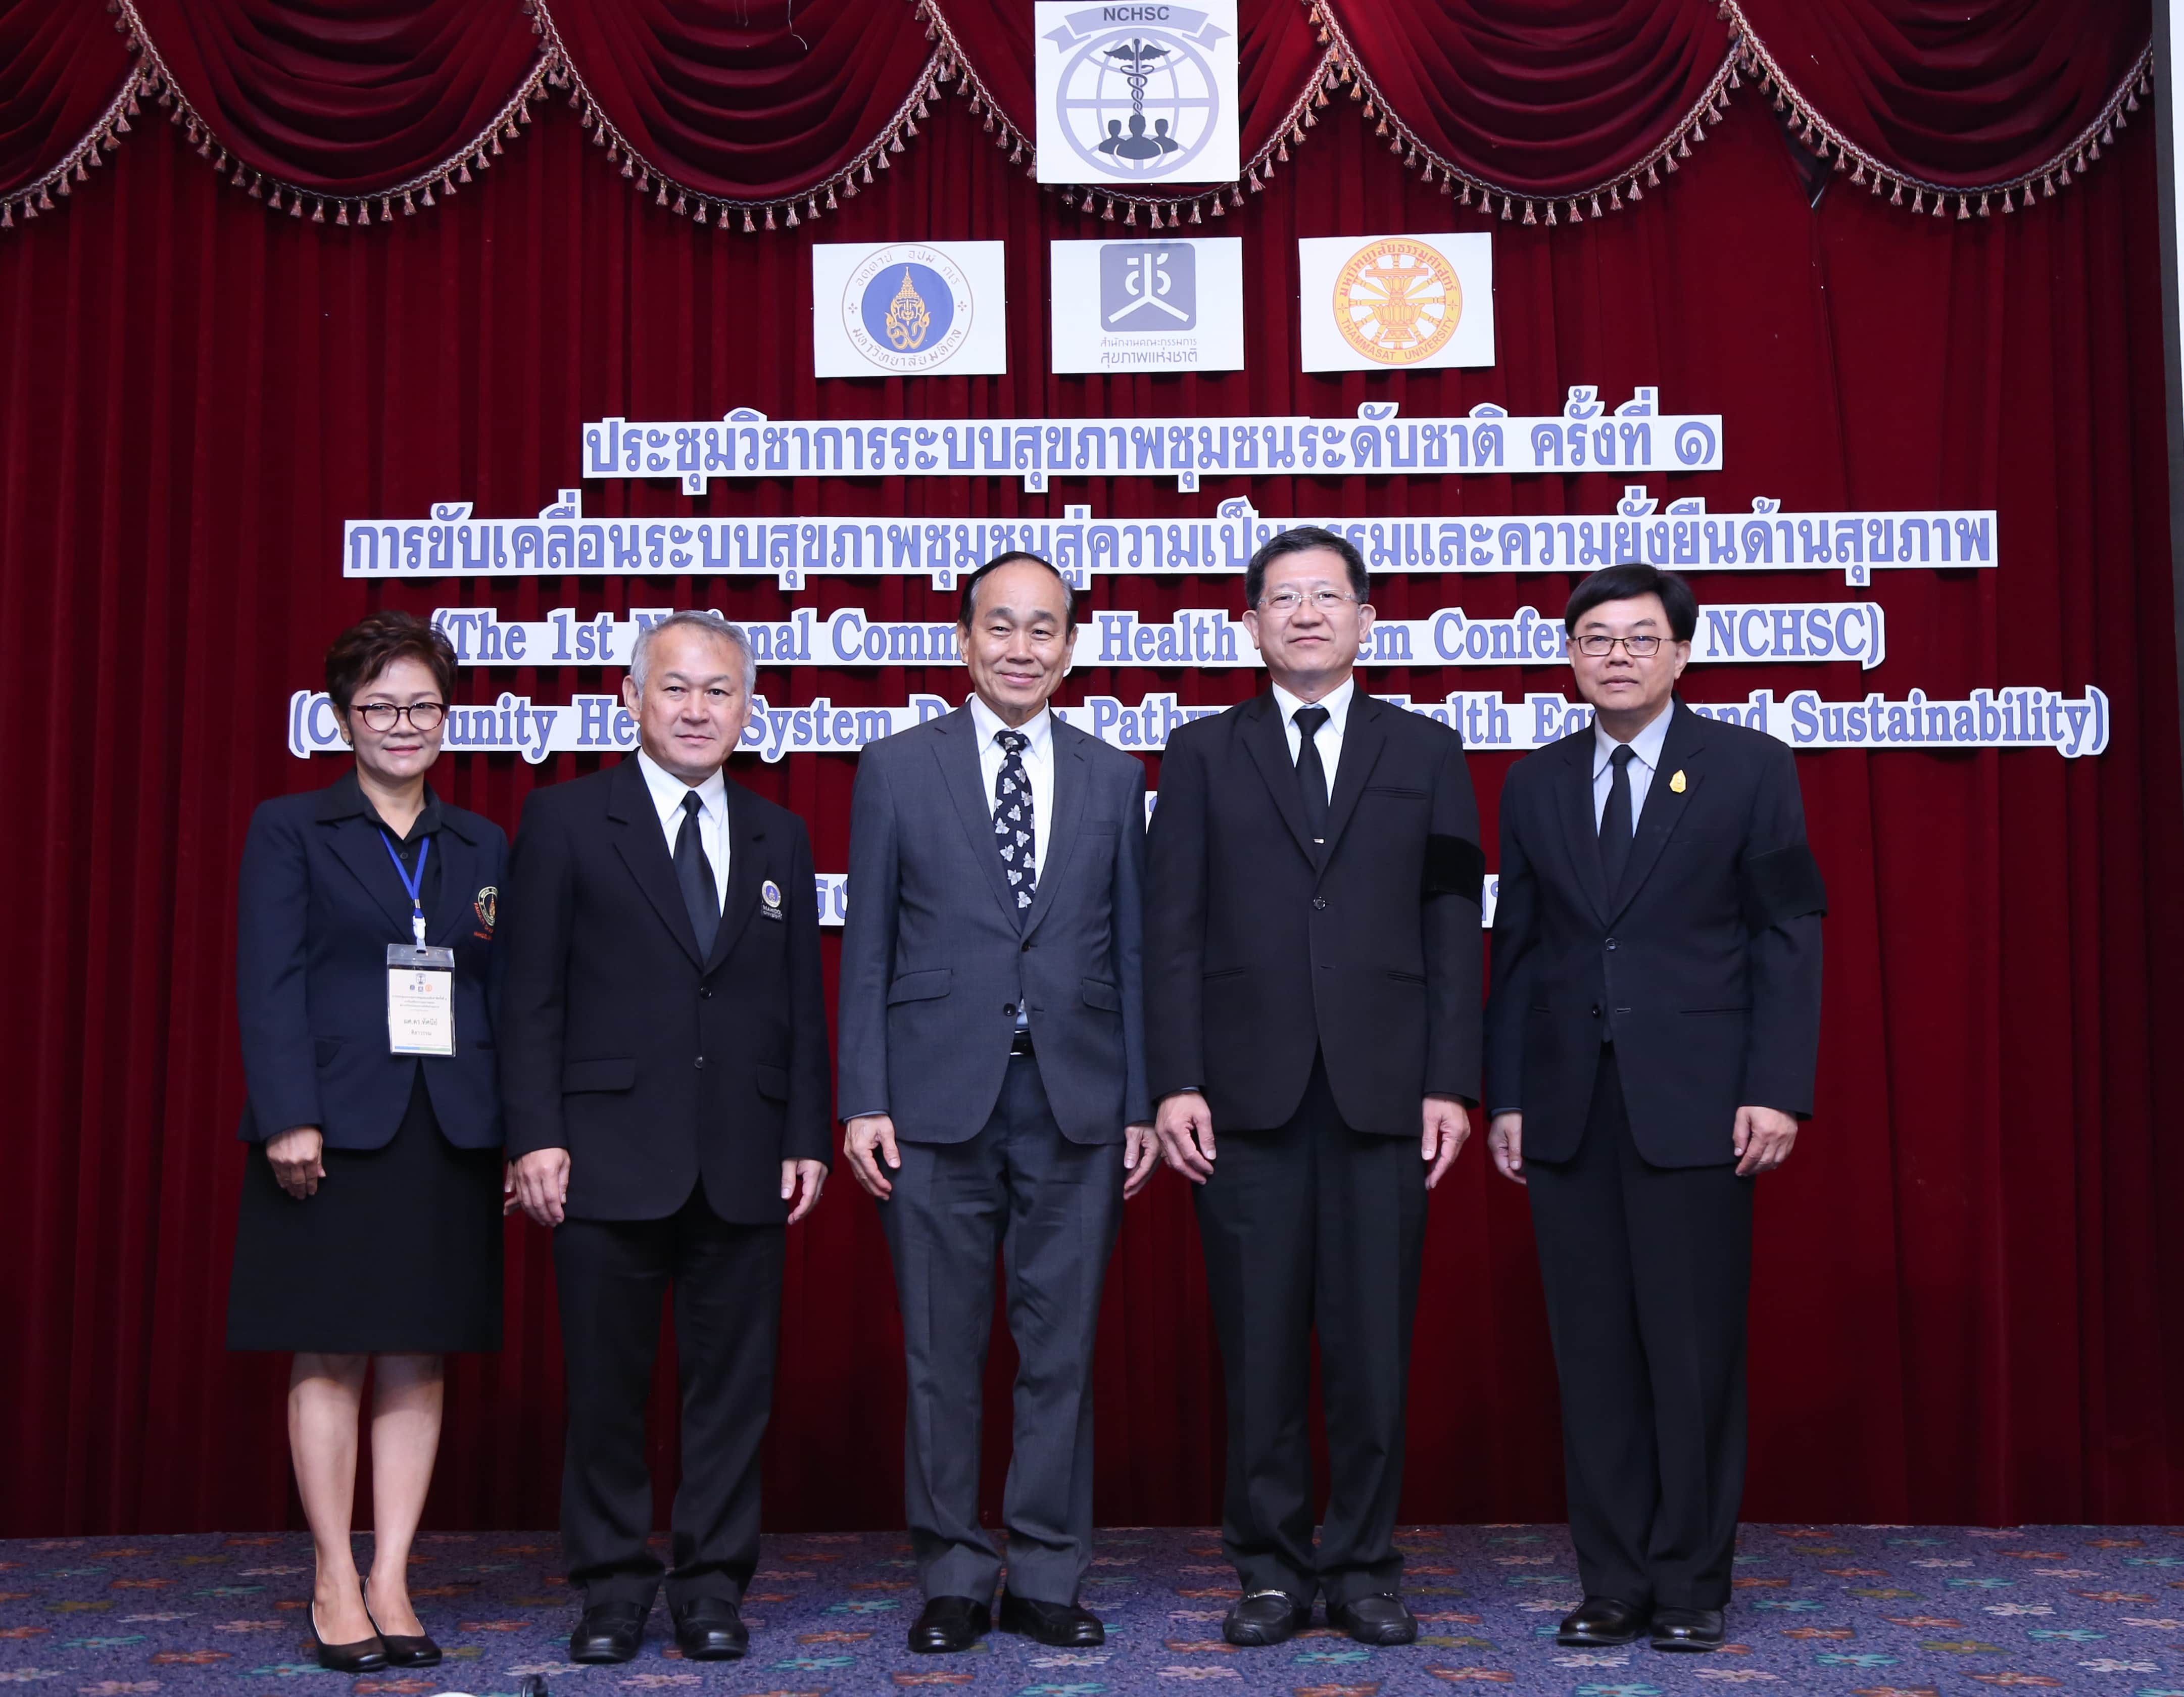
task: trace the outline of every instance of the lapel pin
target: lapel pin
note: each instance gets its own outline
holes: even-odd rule
[[[1673,774],[1669,787],[1672,793],[1681,794],[1685,793],[1687,787],[1685,776],[1682,770],[1679,769]]]
[[[767,909],[777,910],[780,908],[782,901],[781,893],[777,885],[770,878],[761,884],[760,896]]]

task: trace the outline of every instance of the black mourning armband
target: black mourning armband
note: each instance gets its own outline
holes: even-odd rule
[[[1424,873],[1424,890],[1428,896],[1453,893],[1478,904],[1482,900],[1485,865],[1483,850],[1470,840],[1453,835],[1429,834],[1426,843]]]
[[[1827,912],[1827,897],[1821,872],[1808,846],[1800,843],[1744,860],[1741,871],[1742,907],[1747,924],[1755,932],[1791,920]]]

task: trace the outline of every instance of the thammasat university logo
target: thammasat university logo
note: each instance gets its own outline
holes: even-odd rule
[[[1039,175],[1041,181],[1144,183],[1225,181],[1236,175],[1235,36],[1233,0],[1209,10],[1158,3],[1078,6],[1036,5],[1040,110]]]
[[[956,262],[936,248],[906,242],[882,248],[868,255],[850,271],[839,303],[844,331],[856,350],[878,366],[907,374],[925,370],[945,362],[961,348],[971,331],[978,305],[968,278]]]
[[[1412,365],[1437,354],[1457,329],[1463,311],[1463,292],[1455,269],[1434,247],[1400,237],[1377,239],[1359,248],[1337,272],[1331,303],[1336,326],[1346,342],[1366,359],[1391,365]]]

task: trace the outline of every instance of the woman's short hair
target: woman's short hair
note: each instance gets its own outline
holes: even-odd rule
[[[370,614],[341,633],[328,648],[325,660],[326,692],[336,709],[346,715],[358,692],[398,660],[415,659],[430,669],[443,702],[452,700],[457,656],[447,636],[432,623],[410,613],[393,609]]]

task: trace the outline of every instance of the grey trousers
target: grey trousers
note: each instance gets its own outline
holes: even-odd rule
[[[979,1522],[982,1381],[993,1321],[996,1252],[1006,1271],[1008,1324],[1021,1360],[1014,1391],[1013,1449],[1003,1501],[1009,1590],[1034,1600],[1072,1602],[1092,1555],[1093,1352],[1104,1278],[1120,1224],[1124,1154],[1121,1144],[1078,1145],[1064,1138],[1052,1115],[1034,1057],[1011,1059],[995,1111],[975,1138],[954,1144],[901,1143],[892,1194],[880,1210],[894,1263],[909,1370],[905,1482],[908,1525],[924,1594],[990,1600],[1001,1568],[1001,1554]]]

